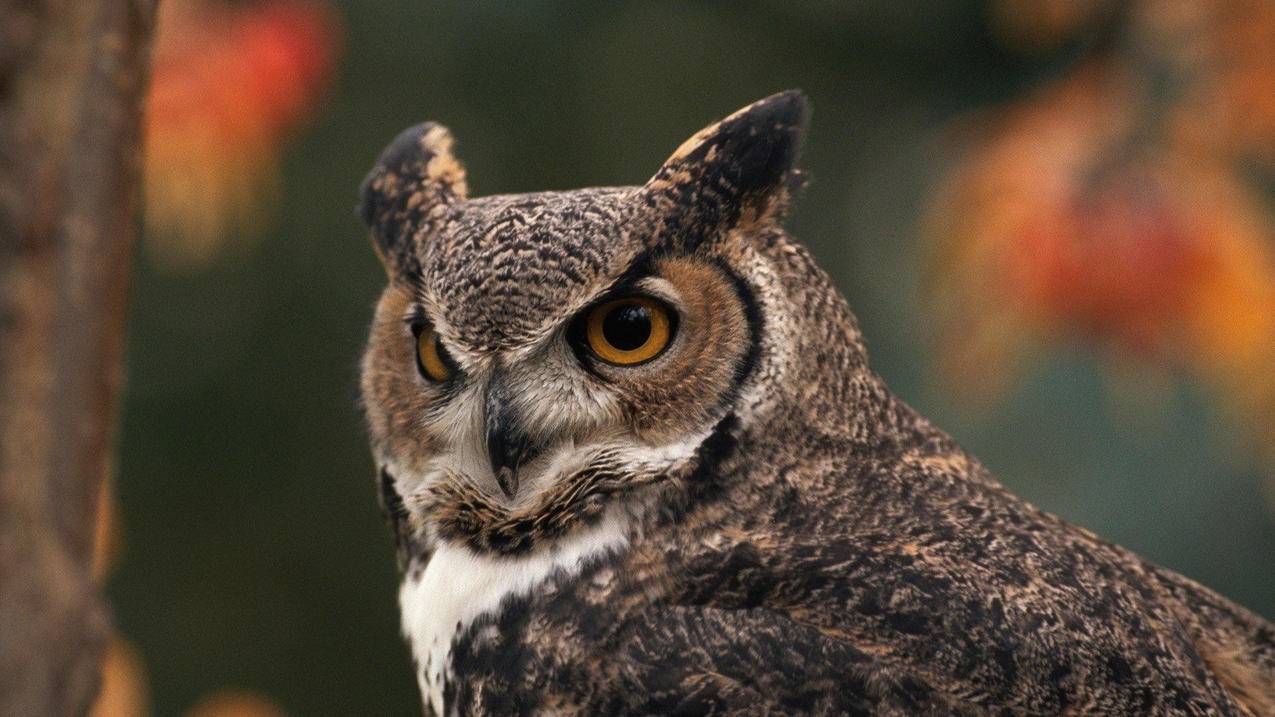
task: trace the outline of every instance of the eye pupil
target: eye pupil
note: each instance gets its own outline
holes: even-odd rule
[[[645,306],[638,304],[626,304],[615,308],[606,315],[602,323],[603,335],[610,344],[621,351],[631,351],[642,347],[650,338],[652,330],[652,323],[649,310]]]

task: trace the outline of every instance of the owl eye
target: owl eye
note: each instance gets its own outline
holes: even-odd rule
[[[654,359],[669,345],[674,329],[675,315],[668,307],[654,299],[642,296],[632,296],[605,302],[590,310],[586,319],[585,336],[589,348],[595,356],[608,363],[621,366],[634,366]]]
[[[445,381],[452,376],[454,363],[441,345],[437,334],[431,324],[419,324],[412,327],[416,337],[416,358],[418,369],[425,378],[435,382]]]

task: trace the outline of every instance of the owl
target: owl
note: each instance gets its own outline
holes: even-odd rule
[[[361,214],[387,275],[362,364],[361,391],[384,508],[397,544],[402,624],[427,714],[1106,714],[1275,715],[1275,627],[1213,592],[1006,493],[978,461],[889,391],[870,367],[857,321],[827,275],[782,224],[802,177],[795,167],[808,114],[806,97],[792,90],[756,102],[691,136],[643,185],[471,198],[449,131],[433,122],[408,129],[386,148],[363,185]]]

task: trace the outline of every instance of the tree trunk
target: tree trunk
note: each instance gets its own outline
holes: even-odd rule
[[[139,129],[154,12],[154,0],[0,0],[0,715],[72,715],[86,713],[96,693],[102,649],[110,630],[107,610],[90,572],[95,507],[112,463],[113,426],[121,381],[125,309],[134,235],[134,200],[139,164]]]

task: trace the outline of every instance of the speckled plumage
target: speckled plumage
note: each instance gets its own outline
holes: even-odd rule
[[[364,187],[363,213],[389,275],[364,361],[363,394],[386,512],[395,530],[404,577],[404,630],[413,646],[427,710],[450,713],[701,714],[1275,714],[1275,627],[1214,593],[1007,494],[975,459],[889,392],[870,368],[855,318],[808,252],[782,230],[807,105],[790,91],[756,103],[688,139],[645,186],[470,199],[446,129],[430,124],[407,131],[383,155]],[[572,347],[573,317],[600,301],[632,291],[665,298],[681,315],[677,337],[661,357],[635,369],[604,365]],[[445,383],[431,385],[415,369],[410,321],[433,324],[459,370]],[[525,476],[513,496],[498,491],[482,437],[497,429],[517,432]],[[434,625],[444,609],[462,616],[455,627]],[[443,555],[454,573],[428,570]]]

